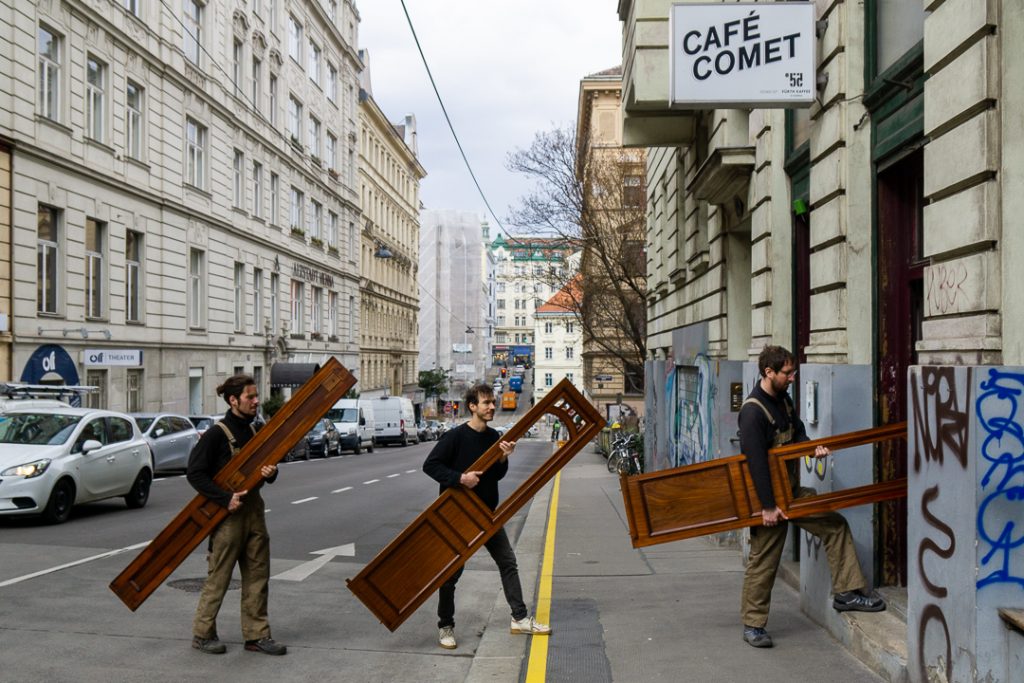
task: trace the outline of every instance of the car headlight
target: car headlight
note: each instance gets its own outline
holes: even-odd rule
[[[42,475],[48,467],[51,461],[50,459],[43,459],[32,462],[9,468],[0,473],[0,476],[18,476],[26,478],[32,478]]]

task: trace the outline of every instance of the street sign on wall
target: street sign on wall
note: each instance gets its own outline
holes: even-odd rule
[[[776,3],[678,3],[672,5],[670,13],[670,103],[672,107],[703,109],[737,107],[808,107],[815,99],[815,7],[811,2],[780,2]]]
[[[116,366],[141,367],[143,354],[142,349],[86,349],[82,352],[83,364],[87,366]]]

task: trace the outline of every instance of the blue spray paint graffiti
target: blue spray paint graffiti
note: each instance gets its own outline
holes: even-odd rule
[[[713,361],[705,354],[699,353],[694,357],[691,365],[676,366],[675,379],[676,398],[671,451],[674,467],[707,461],[713,452],[713,436],[714,422],[713,415],[715,388],[713,377],[714,370]]]
[[[989,378],[980,384],[981,392],[976,401],[976,414],[985,437],[981,447],[981,456],[991,464],[980,482],[984,497],[979,507],[976,521],[979,541],[990,549],[981,559],[981,565],[987,565],[993,560],[994,569],[977,581],[978,589],[994,584],[1016,584],[1024,588],[1024,553],[1020,549],[1024,544],[1024,528],[1019,524],[1024,518],[1024,431],[1018,413],[1019,400],[1024,391],[1024,374],[989,369]]]

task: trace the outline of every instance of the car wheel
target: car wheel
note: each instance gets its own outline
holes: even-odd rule
[[[358,436],[357,436],[353,450],[354,455],[359,455],[361,452],[361,442]]]
[[[409,444],[408,434],[403,434],[401,444],[403,447],[407,447]]]
[[[52,524],[59,524],[65,522],[68,518],[75,499],[75,488],[73,482],[68,479],[61,479],[56,484],[51,493],[46,506],[42,514],[45,521]]]
[[[373,453],[376,444],[375,442],[375,438],[371,438],[370,444],[367,449],[368,453]]]
[[[137,476],[133,485],[129,492],[125,497],[127,507],[131,509],[138,509],[143,507],[147,504],[152,480],[152,473],[147,469],[143,469]]]

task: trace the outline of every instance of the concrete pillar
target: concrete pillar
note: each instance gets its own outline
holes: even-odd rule
[[[908,674],[911,682],[942,681],[990,681],[994,683],[1019,680],[1020,640],[1006,629],[998,614],[999,608],[1024,608],[1024,402],[1024,368],[981,366],[922,366],[911,368],[909,377],[908,486]]]

